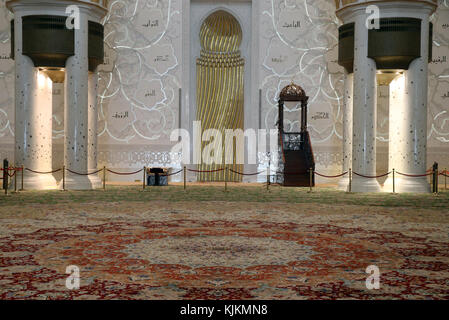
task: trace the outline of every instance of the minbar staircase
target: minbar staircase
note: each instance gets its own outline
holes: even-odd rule
[[[314,174],[310,175],[310,170],[315,171],[315,165],[312,148],[310,141],[309,133],[306,131],[302,133],[283,133],[283,140],[281,146],[283,155],[284,169],[283,185],[290,187],[307,187],[316,185],[315,184]]]
[[[283,163],[283,171],[278,173],[284,186],[299,187],[311,187],[315,185],[314,174],[315,168],[315,164],[311,142],[309,133],[307,130],[307,121],[308,97],[301,86],[292,83],[282,89],[279,96],[278,121],[279,138],[281,155],[281,160]],[[301,103],[301,132],[284,132],[284,106],[285,102]]]

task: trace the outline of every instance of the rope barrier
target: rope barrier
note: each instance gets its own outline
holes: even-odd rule
[[[13,167],[9,167],[11,168],[7,168],[7,171],[22,171],[22,168],[18,167],[17,168]],[[0,168],[0,171],[4,171],[4,169],[2,168]]]
[[[176,175],[184,171],[183,170],[183,169],[180,170],[174,173],[168,174],[159,175],[162,176],[167,177]]]
[[[364,175],[354,172],[352,173],[360,177],[374,179],[383,177],[387,176],[393,172],[389,172],[381,175],[375,176],[370,176]]]
[[[220,172],[226,170],[223,168],[214,170],[206,171],[196,170],[190,169],[186,169],[190,172],[199,173],[211,173]]]
[[[309,174],[309,171],[305,171],[307,172],[295,172],[297,173],[291,172],[276,172],[276,174],[291,175],[302,175]]]
[[[71,169],[65,169],[69,172],[73,174],[74,174],[82,176],[87,176],[96,174],[103,170],[104,169],[100,169],[96,171],[89,173],[79,173],[75,171],[69,170]]]
[[[43,172],[32,170],[28,168],[25,168],[25,170],[26,170],[33,173],[40,174],[52,174],[58,172],[62,170],[62,168],[47,172]]]
[[[433,175],[433,172],[428,173],[419,175],[407,174],[396,171],[397,174],[408,177],[424,177]]]
[[[352,172],[353,175],[369,179],[375,179],[387,176],[396,173],[403,176],[410,177],[417,177],[415,178],[430,176],[436,173],[439,176],[449,177],[448,171],[435,172],[432,170],[426,170],[426,174],[418,174],[420,175],[402,173],[394,170],[377,176],[371,176],[360,174],[356,172]],[[184,176],[187,171],[197,173],[213,173],[228,170],[233,173],[243,176],[254,176],[262,174],[267,171],[266,170],[254,173],[247,173],[236,171],[232,169],[223,168],[212,170],[197,170],[184,168],[176,172],[168,174],[161,174],[160,176],[168,177],[176,175],[184,172]],[[46,172],[38,171],[27,168],[19,167],[17,168],[11,167],[9,168],[0,168],[0,171],[5,171],[10,178],[17,176],[17,172],[22,172],[26,170],[33,173],[40,174],[53,174],[63,170],[62,168]],[[137,174],[143,171],[145,172],[145,169],[140,169],[133,172],[119,172],[104,168],[88,173],[81,173],[67,169],[67,171],[73,174],[85,176],[97,174],[102,171],[105,172],[107,171],[113,174],[120,175],[132,175]],[[342,177],[351,172],[347,171],[337,175],[327,175],[317,172],[308,170],[305,172],[276,172],[276,174],[291,175],[295,175],[316,174],[316,175],[324,178],[333,179]],[[278,183],[266,182],[267,185],[278,185]],[[273,175],[267,175],[268,179]],[[11,175],[9,171],[13,172]],[[0,179],[4,179],[1,176]]]
[[[338,178],[346,175],[349,172],[347,171],[337,175],[328,175],[322,174],[318,172],[313,172],[318,176],[331,179]],[[397,174],[409,177],[423,177],[432,175],[433,171],[426,170],[426,174],[416,175],[403,173],[396,171]],[[143,169],[139,169],[138,171],[125,173],[126,172],[120,172],[114,171],[110,169],[105,169],[110,173],[118,175],[133,175],[142,172]],[[221,169],[211,170],[199,170],[187,169],[187,171],[198,173],[212,173],[224,171],[226,169],[222,168]],[[40,171],[33,170],[28,168],[23,169],[33,173],[40,174],[51,174],[59,172],[63,169],[62,168],[51,171],[44,172]],[[353,174],[364,178],[371,178],[371,179],[384,177],[389,175],[392,173],[391,171],[384,174],[375,176],[369,176],[353,172]],[[253,173],[244,173],[229,169],[229,171],[239,175],[246,176],[253,176],[258,175],[263,173],[264,171]],[[90,173],[81,173],[67,169],[66,169],[69,173],[80,175],[91,175],[96,174],[102,171],[104,169],[100,169]],[[309,170],[305,172],[276,172],[276,174],[291,175],[301,175],[308,174]],[[20,168],[8,168],[9,171],[15,171],[11,176],[8,172],[9,177],[14,177],[15,172],[24,170]],[[160,175],[162,176],[172,176],[180,173],[184,170],[182,169],[174,173]],[[442,171],[438,174],[441,176],[449,177],[447,172]],[[0,171],[4,171],[4,169],[0,167]]]
[[[133,175],[141,172],[145,169],[141,169],[137,171],[128,173],[122,173],[110,170],[111,169],[105,169],[109,172],[113,174],[120,175]],[[100,171],[103,170],[102,168]]]
[[[250,174],[247,174],[232,170],[233,169],[230,169],[228,170],[236,174],[244,176],[253,176],[258,175],[263,173],[264,171],[259,172]]]
[[[317,172],[315,172],[315,174],[321,177],[333,179],[334,178],[338,178],[344,176],[349,173],[347,170],[346,172],[339,174],[340,175],[330,176],[324,175]]]
[[[443,171],[439,173],[440,176],[449,177],[449,175],[446,174],[448,173]]]
[[[22,171],[22,168],[18,168],[10,167],[11,168],[7,168],[6,172],[8,176],[12,178],[17,173],[15,172],[21,171]],[[8,172],[13,171],[14,173],[11,174]],[[1,170],[1,171],[5,171],[2,167]],[[3,180],[3,177],[0,178],[1,179]]]
[[[353,174],[357,176],[369,179],[375,179],[384,177],[389,175],[393,172],[387,172],[387,173],[375,176],[371,176],[360,174],[356,172],[353,171]]]

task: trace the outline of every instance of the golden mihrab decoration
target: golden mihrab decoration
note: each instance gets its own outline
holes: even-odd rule
[[[238,151],[235,142],[233,142],[233,150],[225,150],[225,129],[243,129],[244,123],[244,60],[241,56],[239,49],[242,39],[242,30],[238,21],[228,12],[220,10],[211,14],[203,23],[200,32],[201,54],[197,61],[197,120],[202,122],[202,133],[209,129],[218,129],[222,135],[222,140],[211,138],[212,141],[202,142],[202,153],[219,157],[221,161],[210,163],[204,161],[197,167],[201,171],[214,171],[205,173],[198,173],[198,181],[224,181],[226,173],[228,181],[241,181],[242,177],[231,171],[243,172],[243,164],[237,164],[236,152],[244,152]],[[225,163],[225,155],[233,152],[232,163],[227,165],[230,171],[215,171],[224,167]],[[218,154],[209,151],[212,147]]]

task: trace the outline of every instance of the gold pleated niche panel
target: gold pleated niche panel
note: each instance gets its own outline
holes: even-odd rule
[[[222,159],[221,163],[207,164],[203,161],[197,168],[201,171],[214,171],[225,167],[225,154],[232,150],[225,150],[225,129],[243,129],[244,123],[244,61],[239,50],[242,39],[242,30],[238,21],[228,12],[220,10],[213,13],[206,19],[201,27],[200,35],[201,49],[200,58],[197,59],[197,120],[201,122],[203,132],[209,129],[217,129],[222,133],[221,149]],[[198,181],[225,181],[226,170],[219,172],[198,173]],[[234,152],[233,163],[226,165],[229,169],[239,172],[243,172],[243,164],[237,164],[236,145],[235,140],[232,147]],[[228,170],[227,181],[241,182],[242,177]],[[207,145],[213,144],[214,150],[220,150],[220,143],[214,140],[209,142],[202,142],[202,152]]]

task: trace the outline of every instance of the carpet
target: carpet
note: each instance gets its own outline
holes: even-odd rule
[[[102,203],[34,205],[8,207],[8,212],[1,210],[0,242],[0,299],[303,299],[449,299],[449,230],[448,213],[420,210],[412,212],[408,209],[315,204],[204,202],[171,203],[166,200],[148,203]],[[366,286],[366,268],[373,265],[380,270],[380,290],[369,290]],[[72,290],[66,288],[67,266],[78,266],[80,274],[80,288]]]

